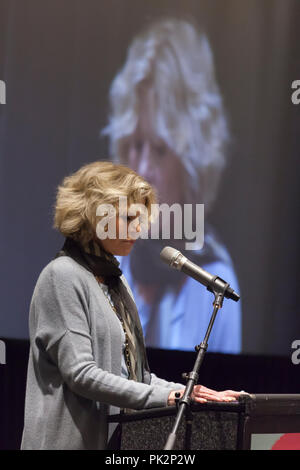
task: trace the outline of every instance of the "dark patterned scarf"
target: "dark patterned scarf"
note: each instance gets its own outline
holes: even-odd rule
[[[69,256],[92,273],[95,277],[99,277],[103,278],[105,283],[108,287],[110,297],[116,312],[124,327],[126,338],[128,344],[129,362],[129,378],[136,381],[143,382],[144,371],[149,369],[144,342],[143,332],[135,303],[123,282],[121,278],[122,272],[119,267],[119,263],[114,256],[106,252],[95,242],[91,242],[87,245],[83,246],[70,238],[66,238],[63,248],[56,256]]]

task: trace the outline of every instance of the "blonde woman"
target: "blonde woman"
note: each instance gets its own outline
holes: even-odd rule
[[[147,346],[160,348],[190,350],[203,339],[212,310],[212,299],[206,290],[195,281],[173,271],[157,262],[159,252],[167,244],[178,249],[200,266],[224,279],[239,291],[238,283],[230,256],[211,225],[206,222],[216,197],[221,176],[226,162],[225,149],[228,138],[227,122],[221,96],[215,76],[212,52],[206,36],[198,31],[191,23],[175,19],[164,19],[150,26],[135,38],[129,48],[125,64],[112,82],[110,93],[111,112],[109,124],[103,133],[109,136],[112,156],[132,168],[148,180],[156,189],[160,203],[174,204],[202,203],[205,209],[205,239],[203,248],[194,243],[194,250],[185,252],[185,239],[142,242],[134,248],[130,257],[122,262],[122,268],[133,288],[141,319]],[[209,345],[209,351],[236,353],[241,351],[241,303],[225,302],[221,313],[214,326]]]
[[[138,409],[174,405],[175,391],[182,393],[183,386],[160,379],[149,371],[140,321],[130,289],[120,269],[115,256],[128,256],[140,230],[138,216],[129,216],[118,208],[120,197],[126,197],[129,205],[139,203],[145,206],[150,215],[155,196],[151,185],[133,171],[123,166],[105,162],[96,162],[85,166],[72,175],[65,178],[58,190],[55,211],[55,226],[66,238],[63,248],[58,254],[42,271],[35,287],[30,308],[30,354],[28,370],[22,449],[97,449],[116,448],[119,444],[118,429],[107,425],[107,414],[117,413],[122,409]],[[193,399],[201,403],[207,400],[233,400],[238,394],[230,391],[216,392],[199,385],[194,388]],[[115,208],[115,236],[109,235],[106,224],[99,239],[98,223],[104,219],[96,216],[100,205]]]

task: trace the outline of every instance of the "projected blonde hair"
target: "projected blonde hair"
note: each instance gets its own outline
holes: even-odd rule
[[[198,199],[209,207],[215,197],[220,176],[225,163],[225,144],[228,138],[227,124],[221,97],[216,80],[212,53],[206,36],[197,32],[193,25],[185,21],[171,19],[159,21],[135,38],[129,48],[125,64],[112,83],[110,93],[111,112],[108,126],[103,130],[103,134],[108,135],[110,139],[110,147],[112,155],[123,163],[127,162],[126,147],[121,143],[135,131],[139,116],[139,94],[143,88],[151,88],[155,97],[155,120],[153,124],[155,131],[177,155],[187,172],[190,188],[189,196]]]
[[[137,203],[141,203],[145,205],[150,213],[152,204],[156,202],[155,192],[151,185],[132,170],[123,165],[115,164],[111,162],[98,161],[85,165],[73,174],[65,178],[57,191],[54,220],[54,227],[60,231],[64,236],[73,238],[83,244],[87,243],[95,237],[95,230],[97,222],[96,210],[99,204],[112,204],[118,212],[119,197],[127,197],[128,204]]]

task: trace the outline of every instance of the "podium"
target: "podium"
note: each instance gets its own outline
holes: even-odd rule
[[[285,395],[273,394],[245,394],[240,397],[238,401],[232,402],[209,402],[202,404],[192,404],[191,413],[187,413],[180,426],[174,450],[231,450],[270,449],[284,438],[282,445],[290,446],[289,442],[298,443],[300,448],[300,394]],[[121,450],[162,450],[172,427],[177,411],[175,406],[133,412],[110,416],[109,421],[122,423],[122,429]]]

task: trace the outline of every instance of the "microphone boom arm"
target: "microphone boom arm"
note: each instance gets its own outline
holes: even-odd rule
[[[191,414],[190,407],[192,399],[191,396],[195,385],[197,384],[199,376],[199,371],[203,361],[208,345],[208,340],[217,314],[219,309],[222,308],[225,289],[229,285],[225,283],[223,290],[214,292],[215,298],[213,304],[214,308],[210,320],[204,339],[199,345],[195,346],[195,350],[198,352],[193,369],[190,373],[184,373],[183,376],[187,381],[186,387],[181,399],[178,400],[178,410],[172,430],[167,439],[164,450],[171,450],[174,448],[176,441],[178,429],[185,412],[189,417],[189,421],[191,421]]]
[[[229,284],[218,276],[214,276],[200,267],[188,260],[181,252],[170,247],[166,247],[161,251],[160,258],[171,267],[183,272],[205,286],[208,290],[214,294],[213,311],[204,339],[199,345],[195,346],[197,353],[196,360],[192,371],[188,374],[184,373],[183,376],[187,382],[183,395],[177,402],[178,406],[177,415],[172,430],[167,439],[164,450],[171,450],[175,447],[177,431],[184,414],[186,411],[186,421],[187,425],[186,434],[186,447],[190,448],[190,443],[187,443],[187,436],[191,437],[191,427],[192,415],[190,405],[192,400],[191,396],[193,391],[194,385],[197,384],[199,376],[199,370],[202,364],[208,345],[208,340],[218,311],[223,305],[224,296],[238,302],[240,297],[229,285]]]

